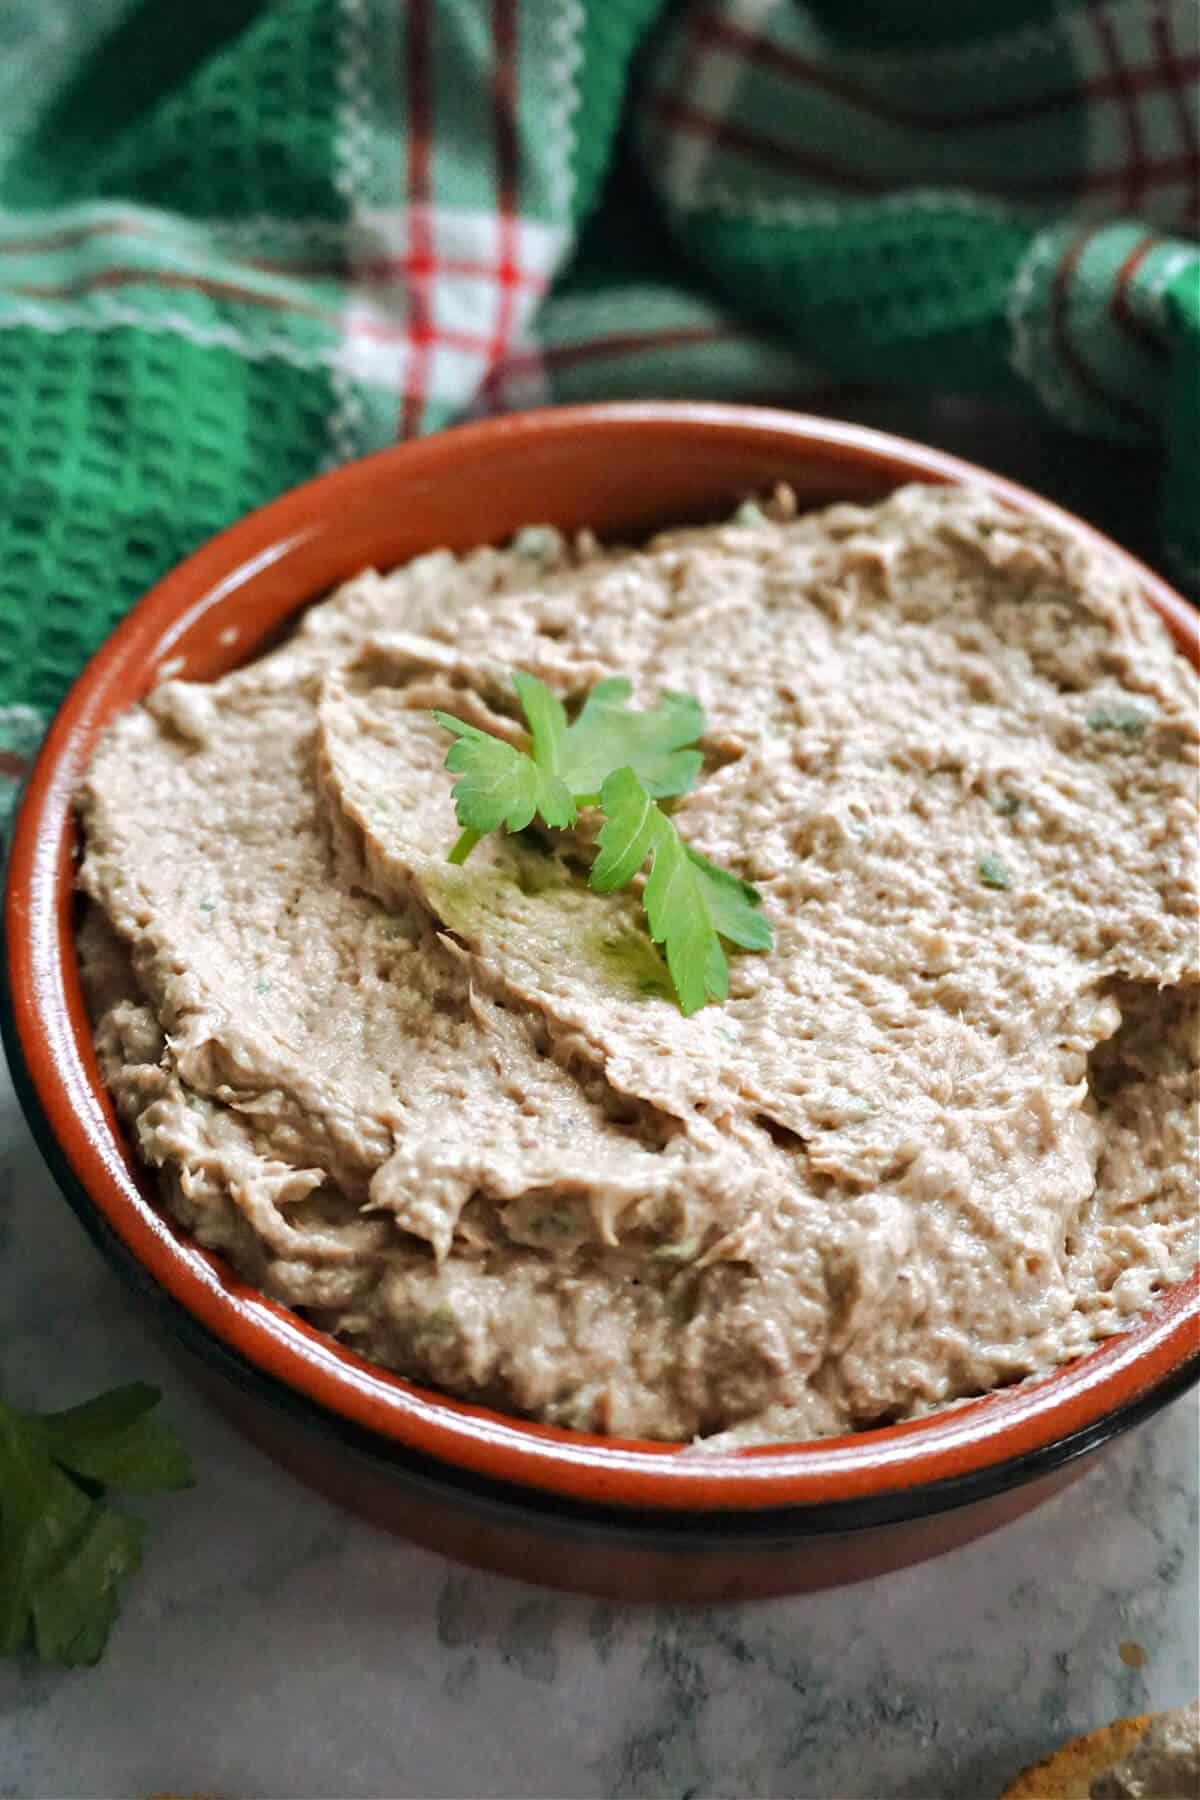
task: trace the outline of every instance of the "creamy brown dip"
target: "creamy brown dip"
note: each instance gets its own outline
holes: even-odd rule
[[[1097,1777],[1090,1786],[1091,1800],[1195,1800],[1200,1794],[1200,1700],[1190,1706],[1155,1716],[1131,1753]]]
[[[437,551],[386,577],[366,572],[307,613],[285,646],[208,686],[167,680],[107,733],[80,797],[90,911],[80,937],[103,1073],[174,1217],[261,1287],[381,1364],[515,1412],[582,1429],[672,1439],[721,1433],[721,1443],[805,1438],[901,1418],[1046,1370],[1120,1328],[1196,1262],[1196,679],[1119,569],[1069,535],[974,492],[912,486],[880,505],[671,533],[639,552],[572,551],[545,531],[459,558]],[[512,669],[532,671],[569,702],[612,673],[631,676],[640,707],[667,688],[697,695],[709,719],[705,777],[674,813],[685,839],[759,887],[776,939],[769,955],[731,955],[730,1000],[682,1017],[634,894],[588,890],[589,824],[548,844],[492,837],[460,869],[445,862],[458,831],[434,706],[515,738]]]

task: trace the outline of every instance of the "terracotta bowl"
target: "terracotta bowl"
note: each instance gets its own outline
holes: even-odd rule
[[[1153,1411],[1200,1374],[1200,1278],[1169,1291],[1128,1331],[1054,1374],[923,1419],[842,1439],[702,1457],[669,1446],[592,1437],[526,1423],[418,1387],[367,1363],[256,1291],[167,1223],[115,1120],[91,1047],[73,946],[75,833],[70,798],[105,722],[146,692],[165,662],[196,679],[212,678],[252,655],[302,606],[370,563],[385,569],[431,547],[501,540],[530,520],[632,537],[667,523],[722,515],[740,497],[783,477],[806,507],[840,498],[874,500],[904,481],[972,482],[1097,541],[1097,535],[1029,492],[949,456],[871,431],[789,413],[702,405],[627,404],[554,410],[474,424],[389,450],[300,487],[220,535],[167,576],[126,618],[71,689],[32,772],[12,842],[7,888],[8,987],[3,1032],[19,1092],[49,1165],[81,1219],[216,1399],[256,1440],[303,1479],[416,1540],[473,1563],[548,1584],[622,1597],[711,1600],[802,1590],[861,1578],[944,1551],[1024,1511],[1077,1473],[1086,1454]],[[1195,614],[1148,570],[1105,542],[1193,662],[1200,647]]]

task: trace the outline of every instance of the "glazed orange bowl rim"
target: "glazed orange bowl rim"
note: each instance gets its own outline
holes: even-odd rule
[[[660,1516],[838,1506],[963,1487],[1007,1485],[1088,1447],[1200,1375],[1200,1271],[1162,1293],[1129,1329],[1050,1373],[900,1424],[799,1444],[684,1455],[679,1445],[607,1439],[525,1421],[424,1388],[367,1361],[248,1285],[166,1220],[118,1125],[95,1060],[74,951],[75,788],[106,722],[146,692],[166,662],[201,680],[246,660],[289,616],[371,562],[390,567],[425,549],[500,540],[529,521],[636,534],[678,516],[711,516],[776,476],[796,486],[803,502],[878,496],[907,481],[978,485],[1028,513],[1071,528],[1118,560],[1193,663],[1200,659],[1200,624],[1189,605],[1149,569],[1064,511],[1011,482],[944,453],[873,430],[786,411],[689,403],[619,403],[557,408],[484,420],[394,447],[314,479],[244,518],[180,563],[126,615],[68,692],[32,769],[11,840],[5,906],[8,988],[4,1024],[15,1079],[67,1194],[99,1235],[116,1240],[145,1277],[239,1364],[392,1452],[431,1458],[452,1474],[515,1484],[547,1499],[651,1510]]]

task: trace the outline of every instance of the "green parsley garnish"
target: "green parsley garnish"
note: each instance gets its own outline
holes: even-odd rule
[[[676,995],[685,1015],[728,993],[728,970],[721,939],[749,950],[769,950],[773,938],[755,890],[686,846],[656,801],[687,793],[696,781],[703,759],[694,745],[705,729],[704,711],[692,696],[664,691],[657,706],[640,712],[627,707],[632,685],[622,677],[602,681],[591,691],[577,719],[570,724],[561,702],[537,678],[518,672],[513,679],[529,729],[529,749],[519,748],[440,711],[433,717],[456,738],[446,757],[446,769],[460,777],[452,791],[462,834],[450,853],[451,862],[464,862],[481,836],[503,826],[512,833],[525,829],[537,814],[549,828],[574,826],[580,806],[599,806],[606,816],[589,885],[607,893],[625,886],[651,858],[644,899],[652,941],[663,946]]]
[[[1099,702],[1086,715],[1086,725],[1095,731],[1112,730],[1132,739],[1141,737],[1154,716],[1152,711],[1128,702],[1112,700]]]
[[[561,702],[538,678],[517,672],[513,679],[529,728],[531,743],[528,752],[440,711],[433,717],[458,740],[447,755],[446,768],[460,777],[453,790],[462,835],[451,854],[451,862],[463,862],[481,836],[505,826],[510,833],[524,829],[539,814],[546,825],[564,829],[575,824],[579,804],[596,804],[604,778],[616,767],[630,765],[657,798],[683,794],[693,786],[702,762],[700,751],[688,748],[704,733],[704,711],[691,696],[664,692],[657,707],[637,713],[626,706],[632,687],[623,677],[603,680],[594,687],[575,722],[569,725]]]
[[[149,1417],[161,1397],[157,1389],[137,1382],[111,1391],[81,1405],[56,1414],[23,1414],[0,1402],[0,1654],[13,1654],[30,1643],[40,1659],[73,1665],[94,1663],[101,1654],[118,1611],[120,1583],[140,1565],[145,1532],[142,1520],[105,1504],[107,1488],[142,1494],[192,1485],[192,1463],[170,1427]]]
[[[1007,889],[1011,887],[1011,873],[1000,856],[990,853],[981,858],[978,864],[978,878],[983,885],[995,889]]]
[[[721,939],[753,952],[771,948],[771,927],[759,910],[761,898],[753,888],[688,847],[632,768],[627,766],[612,773],[603,784],[599,801],[607,819],[599,834],[599,855],[591,871],[590,886],[603,893],[624,887],[650,857],[651,868],[642,897],[653,941],[664,946],[667,963],[682,1012],[687,1016],[703,1007],[708,999],[725,1000],[728,992],[728,967]]]
[[[1009,790],[1001,790],[988,795],[988,803],[992,811],[1000,817],[1012,817],[1021,809],[1023,802],[1020,796]]]

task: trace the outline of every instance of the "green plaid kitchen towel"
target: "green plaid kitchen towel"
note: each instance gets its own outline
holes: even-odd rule
[[[51,710],[88,652],[147,584],[216,529],[313,471],[474,410],[639,393],[793,400],[836,377],[1015,396],[1079,432],[1166,450],[1162,551],[1184,583],[1200,579],[1200,249],[1200,11],[1194,0],[683,0],[4,0],[0,29],[0,799],[10,794]]]

